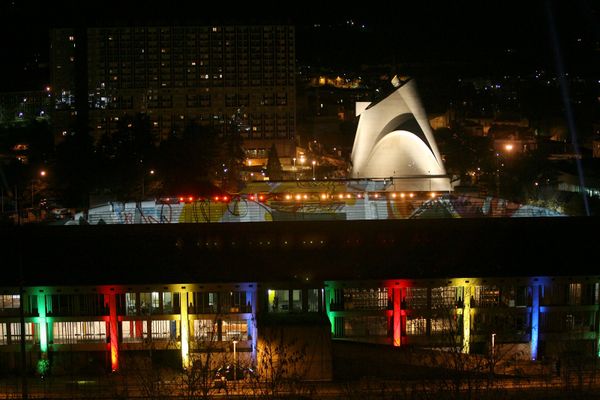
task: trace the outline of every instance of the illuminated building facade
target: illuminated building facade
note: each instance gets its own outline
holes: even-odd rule
[[[191,120],[211,126],[222,133],[231,128],[231,119],[236,118],[248,154],[265,155],[275,142],[280,157],[290,157],[294,154],[295,120],[295,35],[293,26],[281,25],[256,26],[198,26],[178,27],[166,26],[89,28],[84,32],[67,29],[54,29],[51,34],[51,56],[52,88],[56,102],[55,119],[59,136],[69,134],[73,128],[76,87],[85,84],[88,97],[90,126],[95,138],[115,132],[126,116],[132,117],[139,112],[149,116],[151,128],[157,138],[166,139],[173,131],[181,131]],[[77,82],[78,68],[84,71],[85,83]],[[79,58],[86,57],[84,63]]]
[[[212,197],[202,197],[186,194],[182,196],[167,197],[139,202],[111,202],[91,208],[85,213],[79,213],[67,224],[77,224],[81,217],[89,224],[166,224],[189,223],[225,223],[323,220],[387,220],[440,218],[555,217],[565,215],[547,208],[520,204],[489,196],[479,197],[436,192],[419,192],[395,190],[404,186],[404,180],[399,179],[356,180],[291,181],[269,181],[249,183],[240,193],[229,195],[216,195]],[[407,178],[408,182],[414,182],[416,178]]]
[[[150,340],[154,349],[175,352],[185,367],[198,342],[214,340],[226,349],[236,339],[239,351],[252,358],[261,335],[260,317],[276,315],[292,322],[310,315],[333,338],[401,347],[405,346],[455,348],[465,353],[488,354],[493,333],[498,352],[502,347],[522,358],[536,360],[576,348],[594,357],[600,353],[600,277],[587,267],[587,256],[595,250],[593,239],[583,233],[598,222],[594,219],[512,219],[413,221],[353,221],[256,224],[165,225],[161,226],[43,227],[1,231],[1,239],[7,246],[7,265],[23,264],[23,296],[19,296],[19,270],[8,269],[0,291],[0,366],[17,367],[21,327],[18,310],[23,306],[26,347],[34,359],[58,360],[69,352],[86,352],[112,370],[119,370],[121,354],[143,349]],[[313,376],[329,380],[331,369],[318,367]],[[22,253],[20,243],[36,243],[37,252]],[[322,346],[318,363],[332,359],[327,346]],[[528,240],[506,241],[516,234]]]

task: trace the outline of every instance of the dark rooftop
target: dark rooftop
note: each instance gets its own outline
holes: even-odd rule
[[[22,265],[24,286],[49,285],[149,284],[156,283],[307,281],[367,279],[571,275],[586,275],[598,272],[591,260],[598,249],[594,233],[599,226],[597,218],[565,218],[405,220],[381,221],[275,222],[270,223],[216,224],[61,226],[25,226],[0,229],[2,248],[2,286],[18,286],[20,265]]]

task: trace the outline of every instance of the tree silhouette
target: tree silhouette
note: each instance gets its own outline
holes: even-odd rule
[[[267,174],[271,180],[280,180],[282,177],[282,166],[278,156],[277,150],[275,144],[272,144],[268,156],[267,167]]]
[[[245,156],[244,150],[242,146],[243,142],[241,135],[241,131],[247,128],[244,122],[243,110],[239,107],[233,115],[232,115],[224,135],[221,148],[220,159],[221,187],[223,190],[237,192],[240,188],[240,174]]]
[[[159,168],[164,179],[164,189],[167,194],[189,193],[194,195],[211,193],[215,191],[214,181],[218,180],[220,145],[218,135],[212,128],[192,122],[181,133],[171,136],[167,141],[162,143],[159,150]]]

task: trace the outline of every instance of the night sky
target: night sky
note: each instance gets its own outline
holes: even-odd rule
[[[464,1],[365,2],[363,10],[346,3],[308,1],[288,3],[284,2],[221,2],[211,5],[204,1],[105,1],[92,3],[77,1],[3,0],[0,4],[0,40],[3,56],[0,90],[39,89],[48,79],[48,29],[52,27],[82,25],[211,24],[291,23],[297,26],[297,55],[299,64],[353,71],[361,65],[426,63],[433,72],[452,68],[467,75],[484,76],[513,72],[528,73],[536,69],[555,70],[555,59],[551,31],[555,29],[566,70],[586,76],[597,75],[600,70],[600,2],[591,0],[571,1]]]

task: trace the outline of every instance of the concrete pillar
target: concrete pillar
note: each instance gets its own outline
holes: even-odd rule
[[[40,349],[42,354],[42,359],[47,359],[48,345],[47,325],[46,310],[46,302],[45,295],[38,293],[37,298],[37,306],[38,312]]]
[[[463,335],[462,352],[469,355],[470,349],[470,339],[471,317],[471,304],[473,292],[472,286],[464,286],[464,297],[463,320]]]
[[[334,289],[332,288],[326,288],[325,290],[324,288],[325,300],[325,311],[327,314],[328,318],[330,322],[331,330],[332,335],[335,335],[335,327],[334,314],[331,308],[333,301]]]
[[[188,293],[182,290],[181,295],[181,304],[180,321],[181,341],[181,345],[182,365],[185,370],[190,366],[189,351],[189,330],[188,307]]]
[[[538,357],[539,328],[540,297],[539,285],[534,284],[532,288],[531,320],[531,340],[530,344],[531,350],[531,360],[535,361]]]
[[[259,303],[258,300],[258,288],[253,291],[247,291],[247,298],[249,299],[251,310],[252,316],[251,321],[251,327],[250,332],[252,336],[251,343],[251,353],[252,361],[257,362],[257,356],[256,352],[257,344],[258,329],[256,321],[257,311]]]
[[[401,288],[397,287],[392,289],[393,295],[392,294],[393,302],[393,346],[397,347],[401,346],[402,335],[401,312]]]
[[[111,364],[111,370],[114,372],[118,371],[119,367],[119,346],[118,327],[117,304],[116,298],[116,294],[112,293],[108,295],[109,299],[109,310],[110,342]]]

